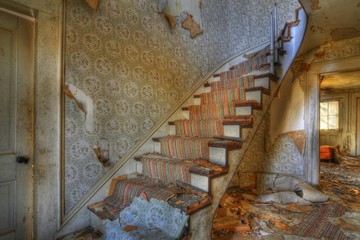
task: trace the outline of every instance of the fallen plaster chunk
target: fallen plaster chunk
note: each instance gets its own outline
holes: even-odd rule
[[[360,239],[360,214],[359,212],[355,212],[349,213],[351,212],[345,212],[343,216],[335,218],[329,218],[329,220],[332,224],[337,225],[346,236],[352,239]]]
[[[300,183],[295,186],[296,190],[294,191],[298,192],[299,196],[308,201],[315,203],[324,202],[328,200],[329,196],[323,193],[316,189],[305,183]],[[300,190],[302,191],[299,191]]]
[[[66,84],[64,88],[64,92],[69,98],[74,100],[79,109],[85,114],[85,127],[87,131],[92,132],[93,130],[93,110],[94,108],[92,98],[87,95],[83,91],[72,84]]]
[[[301,205],[309,205],[312,203],[308,201],[307,201],[300,197],[294,192],[288,191],[283,191],[285,192],[280,192],[269,194],[264,195],[260,196],[259,201],[262,202],[268,202],[285,203],[283,204],[292,203],[297,203]]]
[[[266,220],[260,220],[256,218],[253,219],[259,224],[261,229],[260,231],[261,235],[265,236],[267,235],[271,235],[269,234],[274,233],[274,231],[270,228],[268,227],[267,222]]]
[[[274,190],[277,191],[293,191],[296,189],[296,185],[300,183],[300,180],[297,179],[293,177],[289,176],[278,176],[280,177],[276,177],[276,178],[274,181]]]

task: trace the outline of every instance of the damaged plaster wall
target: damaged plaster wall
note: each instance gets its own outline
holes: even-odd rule
[[[303,158],[305,142],[305,135],[303,130],[293,131],[277,135],[274,140],[270,140],[270,114],[267,113],[255,135],[254,138],[244,156],[238,169],[236,174],[233,179],[231,185],[235,185],[248,188],[259,188],[266,185],[267,177],[268,174],[281,174],[294,176],[298,178],[302,178],[304,174],[304,160]]]
[[[347,68],[336,63],[344,59],[356,56],[360,56],[360,37],[337,41],[329,42],[311,50],[305,54],[297,58],[292,68],[292,70],[295,79],[292,81],[299,81],[301,88],[305,91],[305,95],[302,94],[298,95],[299,101],[303,101],[305,107],[307,99],[311,98],[312,105],[311,107],[312,111],[308,113],[308,120],[305,121],[306,117],[304,112],[304,116],[298,116],[298,121],[305,119],[304,120],[305,129],[309,122],[318,121],[318,116],[315,120],[313,114],[319,106],[319,100],[316,100],[312,94],[306,92],[306,84],[319,81],[317,77],[313,78],[314,77],[309,78],[309,72],[318,65],[326,66],[324,72],[320,72],[317,74],[325,73],[329,73],[339,68],[347,71]],[[343,131],[342,135],[341,148],[344,149],[350,149],[350,154],[355,154],[355,132],[354,128],[346,127]],[[297,106],[289,106],[294,108]],[[302,96],[305,98],[301,100]]]
[[[299,79],[293,77],[290,71],[289,73],[283,81],[281,86],[277,94],[277,96],[273,101],[271,105],[270,136],[272,142],[279,134],[280,134],[292,131],[300,130],[304,129],[304,90],[300,84]]]
[[[185,95],[198,80],[218,64],[233,55],[268,40],[269,12],[274,1],[264,1],[208,0],[203,2],[201,12],[203,33],[192,39],[188,31],[182,28],[171,31],[169,24],[159,11],[157,0],[116,1],[116,0],[100,1],[97,12],[93,11],[83,0],[66,1],[66,46],[65,51],[66,83],[75,86],[92,99],[94,106],[94,130],[89,132],[84,125],[84,115],[73,100],[65,97],[65,213],[69,211],[100,178],[108,171],[110,167],[103,167],[94,154],[92,148],[102,137],[109,141],[109,166],[117,161]],[[279,24],[293,20],[293,12],[299,5],[297,1],[282,0],[278,2]]]
[[[296,59],[291,69],[292,73],[285,79],[281,87],[277,98],[274,99],[271,106],[271,128],[270,137],[272,142],[279,134],[291,131],[306,129],[305,112],[306,94],[305,96],[307,78],[306,73],[312,69],[318,63],[333,65],[335,60],[356,56],[360,55],[360,38],[354,38],[340,41],[329,42],[314,49]],[[341,133],[341,141],[339,142],[342,150],[346,150],[354,154],[355,152],[355,127],[352,127],[345,125]],[[317,100],[313,105],[312,113],[315,111],[319,104]],[[343,96],[344,102],[351,98]],[[343,121],[349,123],[348,117]],[[317,78],[310,81],[317,81]],[[312,115],[311,111],[308,115]],[[318,121],[314,119],[313,121]]]
[[[201,12],[202,0],[169,0],[165,1],[163,0],[159,0],[159,11],[164,13],[164,15],[168,21],[170,25],[171,29],[174,29],[180,25],[185,29],[189,30],[192,38],[194,37],[201,33],[202,33],[202,21]]]

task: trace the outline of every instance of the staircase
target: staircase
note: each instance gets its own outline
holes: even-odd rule
[[[300,7],[296,12],[297,20],[286,25],[278,38],[273,35],[271,43],[259,51],[251,54],[248,60],[235,65],[228,70],[214,75],[212,79],[204,84],[201,92],[193,96],[193,103],[181,108],[182,115],[176,119],[168,122],[168,134],[164,136],[153,138],[153,151],[133,158],[136,163],[136,173],[116,177],[112,180],[107,197],[102,201],[89,205],[88,208],[91,212],[91,226],[103,232],[103,239],[108,238],[104,222],[116,220],[120,212],[129,205],[135,197],[142,196],[146,199],[154,198],[165,201],[175,208],[190,216],[188,224],[182,237],[191,235],[191,239],[210,239],[212,218],[220,200],[238,167],[243,156],[257,130],[298,50],[305,31],[306,21],[306,14]]]

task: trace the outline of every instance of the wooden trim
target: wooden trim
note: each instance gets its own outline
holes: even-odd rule
[[[253,87],[245,89],[245,92],[248,92],[261,91],[262,94],[270,95],[270,90],[266,88],[263,87],[263,86],[259,86],[257,87]]]

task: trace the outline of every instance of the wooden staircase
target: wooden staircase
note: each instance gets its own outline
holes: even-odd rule
[[[286,30],[281,32],[285,35],[278,38],[275,51],[278,56],[279,62],[273,63],[273,57],[269,45],[255,54],[253,58],[232,67],[227,71],[215,74],[212,80],[204,84],[203,92],[194,95],[193,104],[181,108],[182,116],[175,120],[168,122],[169,131],[167,136],[153,138],[153,152],[133,157],[136,162],[136,173],[117,177],[112,180],[108,195],[103,201],[91,204],[87,207],[91,212],[91,224],[93,228],[103,231],[104,221],[115,221],[124,206],[120,204],[116,205],[112,199],[126,198],[130,203],[132,198],[142,194],[146,197],[155,197],[160,196],[156,191],[168,191],[170,196],[165,199],[170,205],[191,216],[184,236],[192,235],[192,239],[210,239],[212,217],[222,196],[226,189],[255,133],[279,87],[296,53],[287,56],[288,51],[285,40],[291,39],[292,32],[288,30],[289,26],[297,27],[295,23],[285,25]],[[141,181],[149,183],[143,186],[133,184]],[[302,9],[298,9],[296,14],[298,22]],[[288,61],[285,69],[281,69],[284,61]],[[271,63],[277,71],[271,73]],[[305,12],[301,16],[306,19]],[[105,239],[107,232],[103,232]]]

